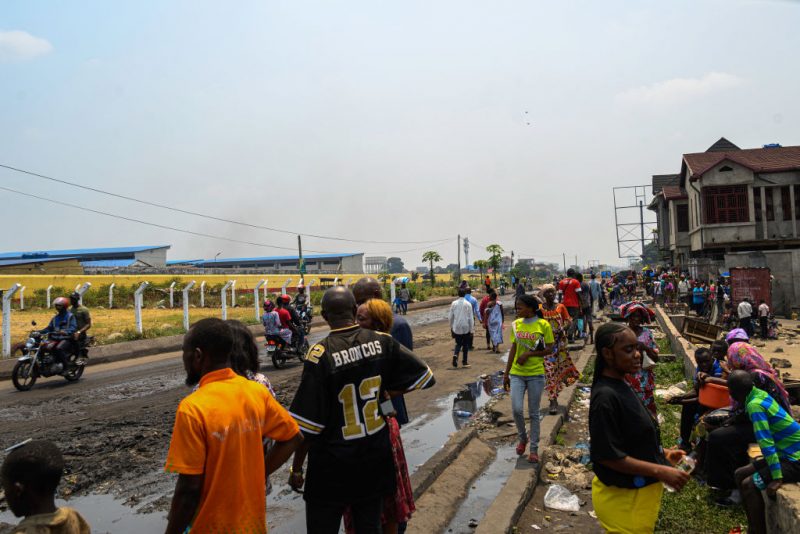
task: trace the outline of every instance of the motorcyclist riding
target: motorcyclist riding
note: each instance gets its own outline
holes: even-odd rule
[[[291,333],[290,339],[288,340],[291,345],[295,345],[295,343],[298,338],[298,331],[295,320],[296,312],[293,314],[294,310],[289,307],[290,297],[287,295],[281,295],[277,300],[276,304],[277,306],[277,310],[281,323],[281,327],[284,329],[288,329]]]
[[[294,307],[291,303],[291,297],[285,294],[280,297],[283,306],[290,314],[292,326],[294,343],[293,344],[295,348],[302,348],[305,337],[305,332],[299,315]]]
[[[305,310],[307,306],[309,301],[308,297],[305,293],[305,286],[301,284],[297,286],[297,293],[293,299],[292,304],[297,311],[301,311]]]
[[[263,303],[264,313],[261,318],[262,324],[265,329],[265,335],[267,339],[273,338],[281,340],[287,345],[291,343],[291,330],[282,327],[281,320],[279,314],[275,309],[275,304],[269,299],[265,299]]]
[[[69,301],[66,297],[57,297],[54,302],[54,306],[57,311],[56,315],[52,318],[48,326],[40,331],[41,334],[49,334],[49,339],[57,342],[53,349],[53,353],[57,360],[57,365],[62,368],[53,370],[59,374],[67,365],[74,348],[73,341],[73,336],[78,330],[76,318],[68,309]]]
[[[92,322],[91,315],[87,307],[83,306],[81,302],[81,294],[74,292],[70,295],[70,299],[72,306],[70,311],[76,320],[77,329],[73,336],[73,340],[78,344],[77,349],[79,353],[84,349],[87,343],[87,332],[92,326]]]

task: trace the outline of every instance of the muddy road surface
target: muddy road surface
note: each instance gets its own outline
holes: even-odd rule
[[[0,383],[0,449],[28,438],[41,438],[53,440],[64,452],[67,468],[58,494],[98,524],[97,532],[130,532],[157,531],[163,527],[176,477],[162,472],[177,405],[191,391],[184,384],[185,377],[179,353],[169,353],[126,361],[89,367],[80,382],[68,383],[59,377],[42,380],[29,392],[17,392],[9,381]],[[406,400],[416,428],[424,427],[426,421],[448,420],[447,398],[481,374],[502,368],[501,356],[482,349],[484,340],[476,335],[476,350],[470,357],[471,369],[451,370],[452,342],[446,321],[447,307],[409,313],[407,318],[414,331],[415,351],[432,367],[438,383],[431,389],[409,395]],[[287,407],[294,395],[302,367],[299,361],[290,361],[285,369],[275,370],[270,362],[261,366],[272,382],[279,401]],[[415,450],[407,453],[420,464],[439,447],[412,433],[406,447]],[[297,514],[297,503],[280,513],[270,518],[270,527],[279,526],[282,518]],[[1,523],[17,522],[0,502],[0,533],[4,532]],[[317,329],[309,338],[314,343],[328,333],[327,329]],[[445,435],[453,430],[451,421],[437,433]],[[267,514],[280,511],[273,506]]]

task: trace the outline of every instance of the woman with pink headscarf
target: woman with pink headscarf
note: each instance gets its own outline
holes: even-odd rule
[[[654,363],[658,361],[659,353],[652,331],[643,325],[651,322],[655,315],[644,303],[634,301],[620,307],[622,318],[626,320],[629,327],[636,334],[639,345],[639,350],[642,355],[642,366],[636,373],[625,375],[625,379],[646,407],[655,417],[656,413],[656,405],[654,395],[655,388],[654,371],[654,365],[645,365],[645,355]]]

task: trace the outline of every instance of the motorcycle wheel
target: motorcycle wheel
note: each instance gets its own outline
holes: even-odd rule
[[[272,355],[272,359],[273,365],[276,369],[280,369],[286,366],[286,359],[283,358],[278,355],[277,351]]]
[[[12,371],[12,382],[16,389],[20,391],[27,391],[31,389],[35,383],[38,377],[32,361],[18,361],[15,365]]]
[[[66,380],[71,382],[76,381],[81,378],[86,366],[80,365],[65,372],[63,375]]]

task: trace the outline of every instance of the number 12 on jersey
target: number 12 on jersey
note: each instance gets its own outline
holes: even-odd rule
[[[351,383],[344,386],[337,397],[342,405],[345,425],[341,428],[344,440],[357,439],[377,432],[383,428],[385,423],[379,412],[378,394],[380,390],[381,382],[381,376],[374,376],[362,380],[357,391],[361,399],[365,402],[360,414],[364,417],[359,417],[357,410],[358,405],[355,385]]]

